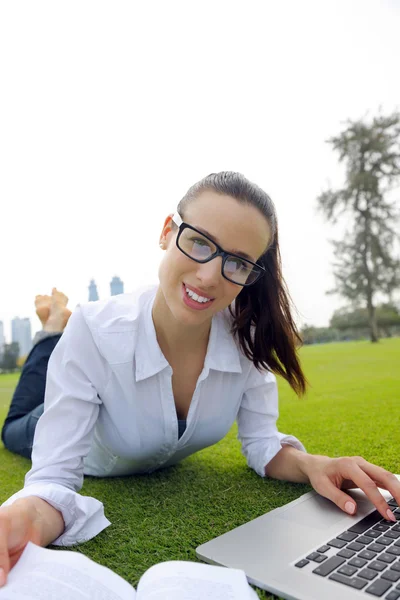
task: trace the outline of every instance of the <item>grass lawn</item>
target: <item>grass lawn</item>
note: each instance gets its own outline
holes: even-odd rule
[[[195,560],[195,548],[200,544],[272,509],[293,500],[308,490],[308,486],[263,479],[247,468],[236,438],[236,426],[229,435],[218,444],[187,459],[177,466],[151,475],[101,480],[86,478],[82,493],[95,496],[104,503],[106,514],[113,524],[93,540],[75,549],[112,569],[135,586],[142,573],[154,563],[170,559]],[[382,341],[374,346],[367,341],[304,347],[301,352],[304,368],[311,385],[306,399],[298,400],[284,382],[280,381],[280,430],[298,436],[310,452],[336,456],[358,454],[396,473],[400,472],[400,338]],[[7,452],[0,444],[0,502],[22,487],[24,476],[31,462]],[[0,375],[0,424],[4,418],[17,379],[17,375]],[[273,597],[258,589],[260,598]]]

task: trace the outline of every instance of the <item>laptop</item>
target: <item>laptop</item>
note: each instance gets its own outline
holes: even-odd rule
[[[306,493],[296,500],[257,518],[222,535],[196,548],[197,557],[208,563],[242,569],[252,584],[288,600],[358,600],[376,598],[387,600],[400,600],[400,508],[388,492],[381,490],[398,521],[395,525],[383,519],[362,491],[358,489],[348,492],[357,501],[358,509],[356,516],[348,516],[330,501],[313,492]]]

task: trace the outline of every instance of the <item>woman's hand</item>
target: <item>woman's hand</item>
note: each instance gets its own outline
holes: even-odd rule
[[[32,506],[26,503],[18,503],[18,501],[12,505],[0,508],[0,586],[4,585],[9,571],[19,559],[28,542],[30,541],[39,545],[40,543],[40,518]]]
[[[47,545],[61,534],[64,529],[64,523],[61,513],[46,502],[38,497],[31,496],[14,501],[13,505],[0,507],[0,587],[5,584],[9,571],[18,561],[29,541],[39,545]]]
[[[364,492],[369,500],[374,504],[384,519],[394,521],[397,519],[377,487],[388,490],[400,506],[400,483],[396,476],[382,468],[373,464],[358,456],[353,457],[331,458],[325,456],[311,455],[305,455],[304,465],[302,469],[307,476],[312,486],[318,493],[332,501],[349,514],[354,514],[357,509],[356,501],[342,490],[359,487]]]

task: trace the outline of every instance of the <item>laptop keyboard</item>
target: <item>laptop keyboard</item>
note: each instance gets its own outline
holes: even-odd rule
[[[354,525],[303,558],[295,563],[295,567],[301,568],[311,565],[313,574],[323,577],[373,596],[387,600],[400,600],[400,509],[396,501],[392,498],[388,502],[398,522],[385,521],[377,510],[376,510]]]

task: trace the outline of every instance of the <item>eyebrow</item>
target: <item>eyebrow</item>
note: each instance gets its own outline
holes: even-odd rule
[[[236,255],[246,259],[254,263],[255,261],[251,256],[246,253],[242,251],[233,249],[234,250],[226,251],[227,253]],[[219,246],[221,247],[220,244],[216,238],[206,230],[203,228],[196,225],[196,229],[203,233]]]

